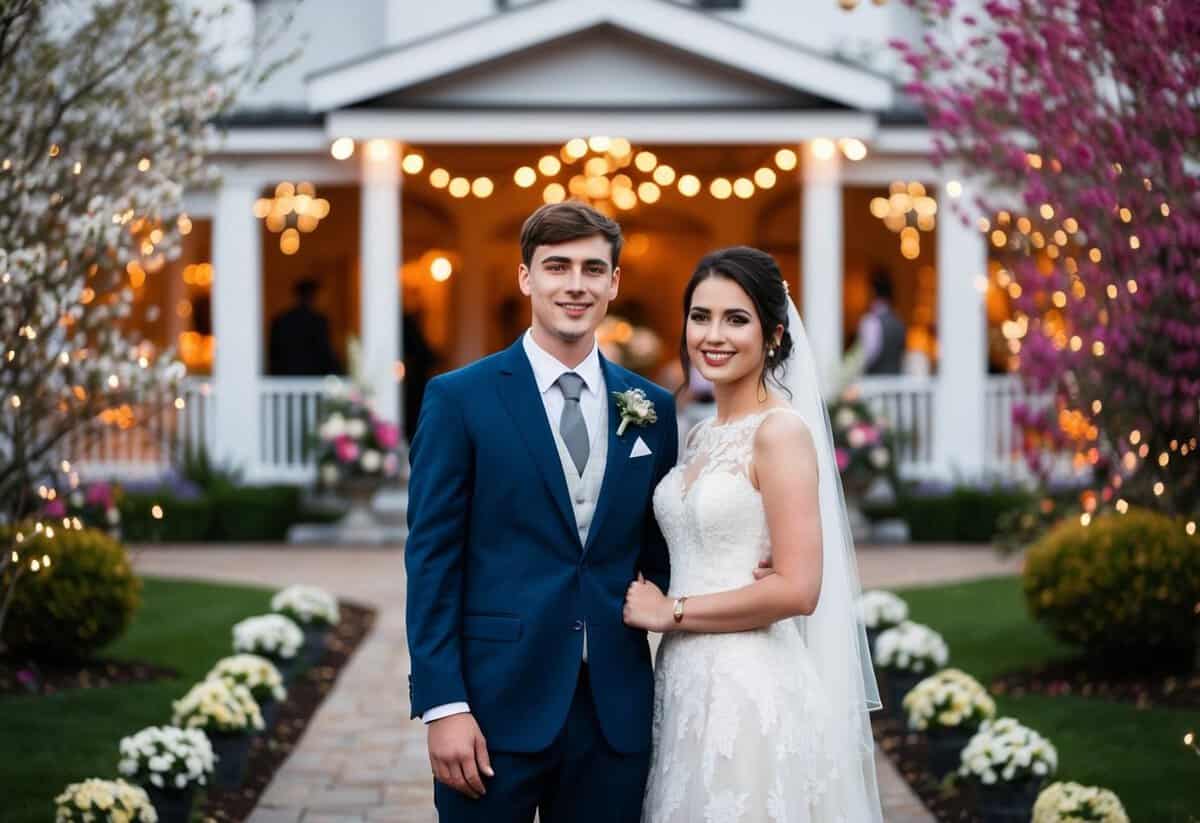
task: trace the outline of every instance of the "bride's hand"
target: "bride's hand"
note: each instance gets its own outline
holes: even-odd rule
[[[644,579],[640,572],[637,580],[632,582],[627,591],[623,613],[624,624],[633,627],[658,632],[666,632],[673,624],[673,610],[672,601],[664,595],[657,585]]]

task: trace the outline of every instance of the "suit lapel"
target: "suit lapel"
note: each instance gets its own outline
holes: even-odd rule
[[[578,531],[561,462],[543,403],[530,365],[522,347],[523,341],[519,340],[505,352],[500,370],[499,391],[502,400],[531,455],[561,517],[578,544]]]
[[[601,488],[584,550],[585,554],[595,542],[604,522],[605,517],[620,486],[620,479],[627,462],[627,455],[616,433],[620,423],[620,412],[617,406],[614,394],[624,391],[629,387],[619,372],[601,355],[600,360],[606,383],[606,401],[608,405],[607,423],[608,427],[608,444],[605,469]]]

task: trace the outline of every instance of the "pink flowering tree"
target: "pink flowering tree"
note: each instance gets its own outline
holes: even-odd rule
[[[935,136],[934,160],[977,176],[978,190],[988,192],[962,219],[978,219],[1017,287],[1009,286],[1016,329],[1009,344],[1017,370],[1030,389],[1054,393],[1052,410],[1018,409],[1018,423],[1028,428],[1031,459],[1044,461],[1046,449],[1069,448],[1080,465],[1091,466],[1094,485],[1080,500],[1085,510],[1140,503],[1171,513],[1194,513],[1198,506],[1200,391],[1200,83],[1200,20],[1194,0],[989,0],[968,10],[954,0],[907,0],[927,22],[921,42],[893,42],[914,74],[905,89],[923,108]]]

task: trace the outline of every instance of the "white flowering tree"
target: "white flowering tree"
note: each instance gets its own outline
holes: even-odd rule
[[[292,55],[268,65],[254,58],[288,21],[280,16],[258,30],[242,64],[233,65],[213,32],[226,23],[230,9],[207,11],[183,0],[0,0],[0,511],[0,522],[12,523],[33,512],[27,492],[73,459],[63,448],[96,428],[99,415],[114,409],[142,421],[175,398],[174,388],[185,371],[171,349],[161,349],[133,331],[133,282],[153,276],[179,251],[181,230],[187,229],[182,193],[214,183],[206,158],[218,137],[214,124],[232,107],[236,93],[260,81]],[[18,559],[15,544],[0,555],[0,584],[7,566]]]

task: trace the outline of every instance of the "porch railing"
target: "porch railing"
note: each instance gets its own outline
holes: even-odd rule
[[[143,477],[163,473],[189,449],[204,445],[212,456],[221,455],[215,437],[214,392],[209,378],[186,378],[182,391],[183,409],[167,408],[146,426],[123,430],[109,425],[95,439],[69,441],[63,450],[87,477]],[[313,452],[307,440],[322,412],[323,378],[261,378],[258,382],[260,447],[253,465],[244,467],[247,477],[259,482],[311,482],[314,471]],[[857,384],[863,399],[875,413],[885,416],[899,435],[896,460],[902,476],[916,478],[934,476],[939,472],[934,452],[936,377],[901,376],[866,377]],[[1021,401],[1035,407],[1050,401],[1048,396],[1029,396],[1015,375],[988,376],[985,385],[985,465],[990,475],[1018,480],[1026,475],[1017,434],[1012,423],[1012,406]]]
[[[886,419],[897,436],[896,459],[898,471],[905,477],[924,477],[934,473],[934,409],[937,382],[935,378],[922,376],[897,375],[893,376],[873,376],[861,378],[857,385],[862,400],[875,415]]]
[[[292,378],[266,377],[259,380],[260,440],[259,464],[254,475],[275,482],[289,482],[306,483],[313,479],[315,466],[309,436],[315,429],[322,412],[322,400],[325,383],[323,378],[310,377]]]

